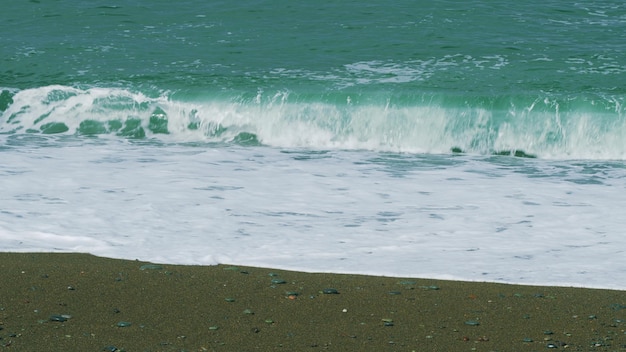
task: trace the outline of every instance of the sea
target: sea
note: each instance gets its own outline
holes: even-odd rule
[[[389,1],[373,0],[236,0],[85,0],[4,1],[0,14],[0,252],[84,252],[106,257],[186,265],[228,264],[305,271],[626,290],[626,4],[623,0],[570,1],[554,0]]]

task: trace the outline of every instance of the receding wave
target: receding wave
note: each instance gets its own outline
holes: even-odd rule
[[[168,142],[212,142],[297,148],[326,149],[351,149],[416,153],[448,153],[491,154],[560,159],[626,159],[626,120],[620,99],[612,97],[600,98],[552,98],[547,96],[523,97],[479,97],[422,95],[418,97],[351,96],[347,92],[308,97],[284,91],[226,96],[196,95],[192,98],[180,98],[181,94],[161,93],[154,95],[121,88],[81,88],[62,86],[48,86],[23,90],[0,88],[0,133],[5,135],[20,134],[99,136],[133,139],[156,139]]]

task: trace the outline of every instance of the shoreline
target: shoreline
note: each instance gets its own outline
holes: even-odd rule
[[[0,346],[18,351],[47,350],[118,351],[296,351],[302,350],[367,351],[489,351],[500,350],[535,351],[550,348],[564,348],[575,351],[612,351],[626,348],[626,291],[589,288],[515,285],[499,283],[299,272],[276,269],[226,265],[202,266],[155,264],[140,261],[112,259],[77,253],[0,253]]]

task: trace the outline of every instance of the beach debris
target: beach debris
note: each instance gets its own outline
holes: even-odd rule
[[[333,288],[326,288],[322,290],[322,293],[325,294],[339,294],[338,290]]]
[[[383,323],[383,326],[385,326],[389,327],[394,326],[393,320],[389,318],[384,318],[382,319],[381,319]]]
[[[215,331],[219,329],[219,326],[210,326],[208,329],[211,331]]]
[[[116,346],[110,345],[109,346],[105,346],[102,350],[102,351],[109,352],[116,352],[121,351]]]
[[[250,309],[245,309],[243,312],[243,314],[248,315],[254,315],[254,312]]]
[[[282,279],[276,278],[274,279],[272,279],[271,282],[273,284],[285,284],[288,282]]]
[[[132,325],[132,323],[130,322],[125,321],[121,321],[117,323],[116,326],[121,328],[126,327],[128,327]]]
[[[467,320],[466,322],[465,320],[465,325],[473,326],[477,326],[480,325],[479,321],[475,320]]]
[[[233,298],[225,298],[225,301],[230,303],[235,302],[235,299]]]

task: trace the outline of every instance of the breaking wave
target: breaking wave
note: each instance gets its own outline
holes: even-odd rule
[[[90,87],[85,88],[54,85],[23,90],[0,88],[0,135],[24,134],[65,135],[135,139],[155,139],[167,142],[209,142],[294,148],[329,149],[355,149],[415,153],[446,153],[497,154],[554,159],[626,159],[626,121],[621,97],[564,97],[536,96],[517,97],[505,96],[496,97],[419,95],[351,94],[345,91],[315,95],[298,94],[290,91],[258,92],[247,94],[195,94],[186,96],[179,92],[144,92],[123,88]]]

